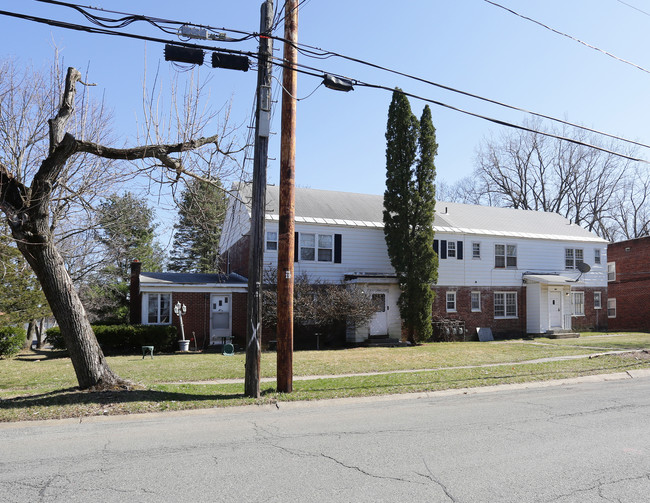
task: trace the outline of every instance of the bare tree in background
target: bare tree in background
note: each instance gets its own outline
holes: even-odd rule
[[[619,156],[576,143],[550,137],[528,131],[505,132],[499,137],[486,139],[479,148],[476,159],[476,168],[473,174],[451,186],[444,187],[445,196],[453,201],[559,213],[571,221],[610,240],[627,235],[622,226],[628,224],[631,207],[639,217],[647,212],[647,203],[643,188],[647,185],[635,170],[633,162]],[[564,129],[549,131],[556,135],[573,139],[579,142],[602,146],[610,150],[621,150],[620,146],[600,144],[597,138],[579,129]],[[531,129],[540,130],[540,123],[527,124]],[[639,191],[630,189],[639,186]]]
[[[74,119],[83,114],[83,103],[80,112],[75,111],[77,84],[83,84],[80,73],[72,67],[67,70],[64,87],[60,93],[43,91],[61,88],[46,82],[32,88],[29,73],[19,74],[11,62],[3,70],[10,69],[12,78],[0,81],[3,121],[0,127],[3,143],[0,155],[0,208],[4,213],[19,250],[35,272],[65,339],[80,387],[102,389],[129,385],[110,369],[97,342],[57,243],[57,228],[64,228],[69,238],[78,234],[71,222],[73,211],[78,215],[91,212],[93,204],[80,188],[91,188],[120,178],[113,174],[111,161],[154,161],[141,168],[150,174],[156,169],[164,181],[173,181],[190,172],[182,162],[182,153],[204,147],[228,156],[229,152],[219,149],[220,135],[198,138],[167,144],[157,143],[130,148],[112,148],[104,145],[105,135],[100,128],[94,135],[78,134],[74,128]],[[84,166],[100,167],[92,174],[86,173]],[[22,114],[19,105],[11,106],[21,100],[28,113]],[[18,149],[10,142],[13,135],[18,135]],[[104,124],[103,120],[93,119],[95,124]],[[33,105],[34,99],[43,105]],[[33,94],[24,94],[29,88]],[[58,224],[68,222],[67,227]]]

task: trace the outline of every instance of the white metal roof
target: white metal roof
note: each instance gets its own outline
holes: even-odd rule
[[[526,238],[556,240],[569,240],[600,243],[607,243],[607,241],[556,213],[475,205],[437,201],[434,225],[435,232],[459,234],[490,235],[518,238]],[[295,222],[302,223],[356,227],[383,228],[383,195],[375,195],[301,188],[295,188]],[[267,191],[266,218],[270,221],[279,221],[279,186],[269,185]],[[243,185],[241,191],[244,201],[250,201],[250,185]]]

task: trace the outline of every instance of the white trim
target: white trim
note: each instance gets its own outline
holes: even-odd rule
[[[446,293],[445,300],[445,304],[446,312],[450,312],[453,313],[457,312],[457,292],[455,291],[447,291]],[[453,298],[453,308],[449,309],[449,304],[450,294]]]

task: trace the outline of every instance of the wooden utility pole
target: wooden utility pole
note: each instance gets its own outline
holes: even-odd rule
[[[251,219],[250,248],[249,253],[247,317],[245,396],[260,398],[260,377],[262,322],[261,310],[262,306],[263,261],[265,225],[267,155],[270,125],[271,101],[271,74],[272,39],[262,35],[260,39],[257,90],[257,108],[255,132],[254,168],[253,175]],[[273,0],[266,0],[261,6],[261,14],[260,33],[270,35],[273,21]]]
[[[297,77],[294,67],[297,61],[297,52],[298,0],[285,0],[284,9],[285,13],[284,24],[284,56],[281,131],[280,178],[278,256],[277,285],[277,392],[292,393],[293,375],[293,302],[294,280],[294,250],[295,232],[294,227],[295,205],[295,146]]]

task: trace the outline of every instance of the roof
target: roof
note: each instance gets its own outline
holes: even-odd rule
[[[563,239],[604,243],[608,242],[556,213],[538,211],[496,207],[437,201],[434,226],[436,232],[547,239]],[[295,221],[300,223],[383,228],[383,195],[375,195],[302,188],[295,188]],[[279,221],[279,186],[269,185],[267,189],[266,219],[273,221]],[[244,185],[241,191],[244,200],[250,200],[251,185]]]
[[[560,275],[531,274],[526,274],[523,276],[524,280],[542,284],[555,285],[565,285],[569,284],[576,283],[576,279]]]
[[[144,272],[140,274],[140,282],[142,286],[153,284],[176,284],[199,285],[215,285],[219,284],[240,285],[247,285],[247,279],[242,276],[235,273],[227,274],[180,273],[164,272]]]

